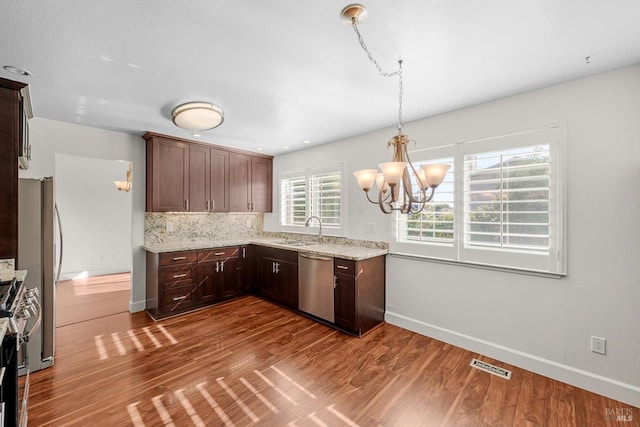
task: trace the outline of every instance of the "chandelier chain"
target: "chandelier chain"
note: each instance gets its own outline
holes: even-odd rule
[[[398,114],[399,122],[397,126],[398,131],[402,131],[404,126],[403,119],[403,111],[402,107],[403,99],[403,89],[402,66],[402,60],[399,61],[399,70],[389,73],[383,71],[381,67],[368,48],[365,43],[362,34],[360,33],[356,23],[356,17],[351,19],[352,26],[358,38],[359,43],[364,51],[366,52],[370,61],[376,68],[379,74],[385,77],[399,76],[399,109]]]

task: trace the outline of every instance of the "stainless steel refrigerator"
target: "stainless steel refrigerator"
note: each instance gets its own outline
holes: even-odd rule
[[[55,295],[62,257],[62,232],[55,202],[55,183],[52,177],[41,179],[19,179],[18,192],[18,253],[15,268],[27,270],[26,288],[39,288],[42,311],[42,320],[39,331],[35,331],[29,340],[26,353],[21,355],[24,368],[32,372],[49,367],[54,364],[55,346]]]

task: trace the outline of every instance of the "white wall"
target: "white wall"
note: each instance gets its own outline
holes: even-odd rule
[[[118,191],[112,181],[117,180],[124,180],[130,163],[126,161],[108,160],[56,154],[55,163],[56,200],[62,221],[64,244],[64,255],[61,268],[61,280],[71,279],[80,275],[94,276],[131,271],[132,256],[131,239],[131,192]]]
[[[35,117],[29,121],[32,150],[32,161],[29,170],[19,172],[20,178],[37,178],[54,175],[61,172],[56,164],[56,154],[66,155],[97,159],[129,161],[133,164],[133,181],[131,193],[131,232],[127,238],[131,249],[132,283],[130,306],[130,311],[142,311],[145,306],[145,252],[140,248],[144,243],[145,179],[145,144],[143,139],[139,136],[66,123]]]
[[[640,88],[640,66],[633,66],[409,123],[405,127],[406,133],[417,141],[419,149],[538,128],[550,124],[563,123],[567,131],[567,236],[568,276],[560,280],[387,256],[386,321],[640,407],[640,261]],[[367,203],[350,172],[390,159],[391,154],[383,148],[396,129],[387,129],[274,158],[274,181],[282,171],[344,159],[348,160],[349,237],[382,240],[391,240],[391,218],[380,213],[377,207]],[[607,356],[590,352],[590,335],[607,338]],[[278,231],[278,211],[265,215],[265,230]],[[376,235],[363,234],[366,223],[375,224]],[[273,193],[277,208],[278,188],[276,183]]]

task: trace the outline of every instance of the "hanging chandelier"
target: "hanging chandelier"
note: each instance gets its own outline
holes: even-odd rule
[[[403,96],[402,60],[398,60],[398,70],[390,73],[384,72],[367,47],[356,24],[363,20],[367,14],[365,7],[359,4],[350,4],[341,11],[341,19],[346,23],[352,25],[362,49],[367,53],[369,59],[375,66],[379,74],[385,77],[399,77],[399,87],[398,132],[387,144],[387,148],[392,147],[394,152],[392,162],[379,163],[380,172],[376,169],[366,169],[357,171],[353,173],[359,185],[366,195],[368,201],[378,205],[383,213],[387,214],[398,211],[404,214],[421,212],[429,201],[433,198],[436,188],[442,183],[450,166],[449,164],[437,164],[423,165],[417,168],[412,164],[408,154],[408,145],[415,142],[402,132],[404,127],[402,106]],[[378,197],[373,199],[369,193],[375,181],[378,191]],[[415,185],[412,181],[412,174],[415,179]]]

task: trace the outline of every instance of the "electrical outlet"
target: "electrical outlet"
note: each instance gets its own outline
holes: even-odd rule
[[[591,350],[592,352],[601,354],[605,355],[606,353],[606,339],[601,337],[591,336]]]
[[[166,232],[170,232],[168,233],[174,232],[174,226],[173,222],[169,221],[167,221],[166,224]]]

